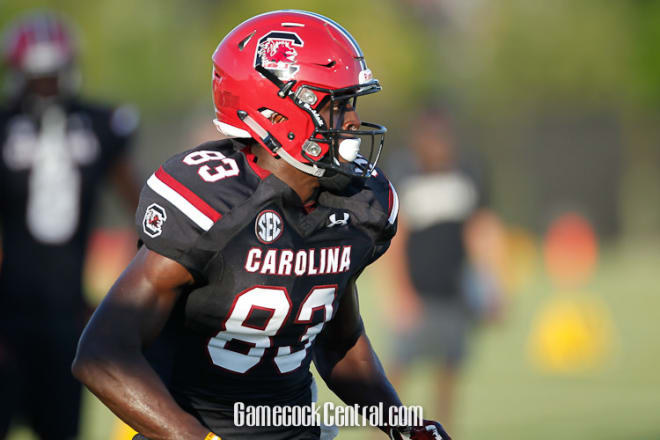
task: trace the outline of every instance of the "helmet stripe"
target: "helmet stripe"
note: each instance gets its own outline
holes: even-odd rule
[[[313,12],[298,10],[284,10],[290,12],[294,12],[315,17],[334,27],[338,31],[345,36],[352,46],[356,53],[356,57],[360,57],[360,63],[363,70],[367,68],[364,56],[357,42],[351,34],[344,28],[336,22],[322,15]]]

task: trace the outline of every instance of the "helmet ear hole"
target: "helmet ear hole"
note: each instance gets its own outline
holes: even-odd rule
[[[284,115],[275,111],[265,107],[259,108],[259,112],[273,124],[277,124],[282,123],[289,119]]]

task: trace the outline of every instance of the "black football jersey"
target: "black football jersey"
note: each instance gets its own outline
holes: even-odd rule
[[[326,322],[332,319],[348,282],[385,251],[395,231],[398,203],[393,187],[379,169],[363,186],[355,187],[347,197],[320,192],[315,210],[307,212],[296,193],[286,184],[257,165],[254,156],[237,142],[225,140],[207,143],[171,158],[149,178],[142,192],[136,219],[140,238],[148,248],[182,264],[196,277],[197,285],[181,299],[165,331],[173,353],[170,390],[183,407],[198,415],[211,408],[226,409],[238,401],[255,404],[309,404],[311,346]]]
[[[3,259],[0,274],[0,310],[17,316],[33,313],[67,320],[82,302],[81,275],[94,204],[100,184],[107,171],[119,156],[123,154],[137,124],[137,115],[128,107],[113,108],[91,104],[77,100],[55,101],[38,114],[26,110],[25,102],[19,102],[6,109],[0,109],[0,225],[3,249]]]

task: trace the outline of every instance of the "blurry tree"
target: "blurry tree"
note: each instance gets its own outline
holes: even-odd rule
[[[571,149],[582,148],[585,174],[566,186],[578,188],[593,175],[611,183],[602,187],[612,201],[585,196],[593,220],[614,215],[613,225],[621,224],[624,231],[644,234],[659,231],[660,206],[652,201],[660,198],[660,104],[660,1],[605,2],[597,0],[540,2],[524,0],[424,0],[352,1],[292,0],[285,3],[273,0],[216,1],[206,0],[162,0],[81,2],[77,0],[49,0],[48,6],[65,12],[79,25],[83,46],[84,89],[97,97],[137,102],[145,117],[145,151],[168,150],[188,147],[176,134],[192,114],[212,114],[209,86],[210,55],[221,38],[237,24],[254,14],[284,7],[307,9],[332,17],[352,32],[368,57],[368,64],[385,88],[379,97],[360,102],[361,117],[383,121],[390,129],[387,150],[405,145],[404,132],[415,104],[437,94],[453,101],[461,138],[482,150],[492,163],[496,192],[493,200],[507,218],[523,224],[543,226],[542,193],[564,197],[545,188],[537,168],[542,162],[534,150],[556,150],[568,164],[577,168]],[[45,6],[42,0],[11,0],[0,2],[0,27],[23,10]],[[544,139],[550,126],[564,127],[564,123],[583,134]],[[563,177],[549,173],[549,182]],[[554,165],[559,170],[563,169],[560,159]]]
[[[496,183],[496,202],[509,218],[542,227],[546,219],[543,208],[549,204],[548,195],[582,205],[603,232],[615,233],[621,221],[626,232],[658,232],[660,212],[654,202],[660,194],[660,161],[658,129],[660,82],[660,2],[648,1],[604,3],[596,0],[540,2],[513,0],[490,2],[475,0],[402,0],[402,4],[415,4],[437,45],[435,64],[446,72],[445,79],[437,84],[442,93],[451,95],[459,103],[460,117],[467,127],[465,138],[483,150],[493,163]],[[548,182],[560,183],[563,189],[543,188]],[[573,181],[565,181],[567,169],[575,169]],[[579,195],[585,186],[596,189],[586,191],[582,200]],[[555,172],[538,168],[554,166]],[[545,184],[539,174],[546,174]],[[545,160],[554,154],[552,162]]]
[[[425,50],[430,50],[430,44],[425,49],[413,17],[401,17],[396,9],[387,3],[376,1],[354,2],[347,0],[340,0],[330,3],[319,0],[290,1],[284,6],[281,2],[264,0],[248,0],[240,2],[197,0],[145,0],[137,3],[124,0],[111,0],[100,2],[81,2],[74,0],[52,0],[49,5],[67,14],[79,25],[83,41],[83,65],[85,80],[85,89],[97,95],[136,101],[146,110],[156,112],[171,108],[185,108],[202,100],[210,107],[210,56],[221,38],[240,22],[258,13],[285,7],[311,10],[331,17],[348,29],[360,43],[364,52],[368,54],[369,66],[384,86],[383,98],[393,105],[385,107],[378,106],[379,113],[384,111],[389,115],[397,115],[402,104],[416,93],[420,93],[431,79],[431,72],[418,66],[417,61]],[[0,26],[21,11],[44,5],[42,1],[26,0],[0,3]],[[369,110],[368,100],[363,100]]]

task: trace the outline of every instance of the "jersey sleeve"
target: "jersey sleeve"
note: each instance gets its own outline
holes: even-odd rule
[[[142,190],[136,217],[136,225],[140,240],[147,248],[182,264],[197,278],[203,278],[204,268],[216,252],[211,249],[205,249],[205,241],[200,239],[222,216],[218,210],[192,189],[195,177],[194,173],[180,165],[180,160],[172,159],[150,176]]]
[[[188,269],[198,281],[204,281],[208,264],[219,252],[217,245],[207,234],[217,222],[230,213],[233,208],[251,195],[251,186],[246,178],[245,165],[235,151],[231,142],[222,140],[205,143],[195,148],[172,157],[149,177],[142,191],[136,217],[136,226],[141,242],[151,250],[178,262]],[[217,174],[210,174],[210,166],[215,168]]]

